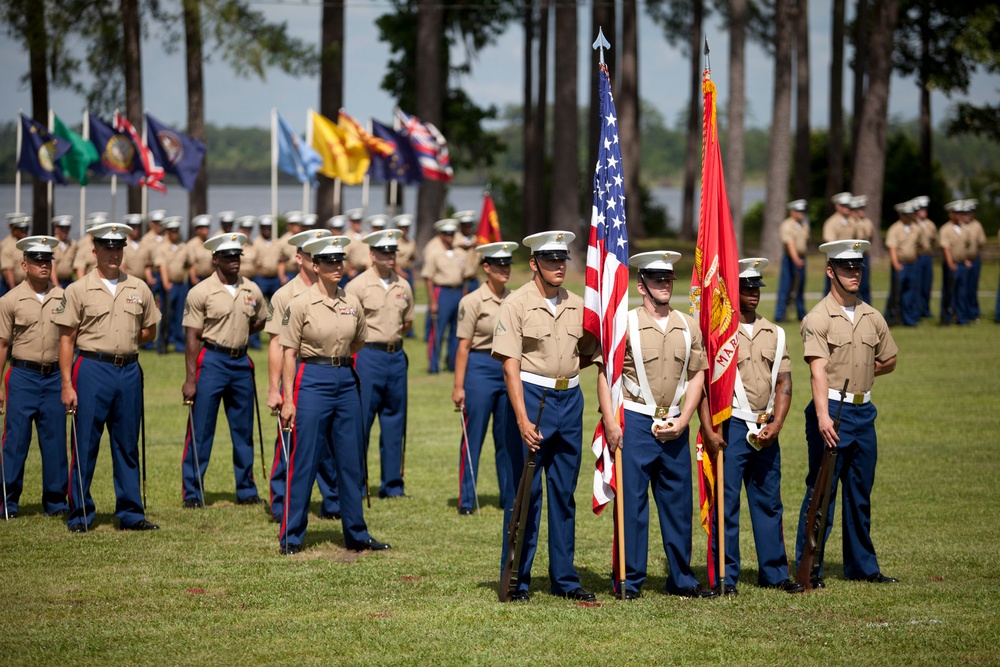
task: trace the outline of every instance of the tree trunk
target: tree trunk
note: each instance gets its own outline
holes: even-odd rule
[[[793,198],[809,199],[811,182],[810,157],[810,133],[809,44],[809,20],[807,0],[798,0],[795,19],[796,77],[796,130],[793,193]]]
[[[530,227],[528,221],[539,217],[540,211],[531,210],[538,198],[536,191],[542,187],[542,175],[538,161],[533,158],[539,151],[539,147],[535,144],[536,138],[534,103],[534,32],[535,26],[533,0],[524,0],[524,65],[523,114],[522,187],[522,233],[528,236]]]
[[[639,113],[638,30],[636,0],[622,0],[622,48],[620,96],[616,98],[616,111],[618,115],[619,136],[621,145],[626,203],[626,229],[632,238],[645,238],[646,231],[642,215],[640,171],[641,156],[639,134]]]
[[[422,75],[421,85],[417,85],[416,100],[416,114],[425,122],[433,123],[440,129],[442,125],[445,92],[447,85],[447,74],[443,51],[444,33],[443,6],[436,0],[420,0],[417,16],[417,35],[416,68]],[[417,208],[417,243],[420,248],[434,236],[433,223],[443,215],[446,187],[443,182],[426,180],[420,185]]]
[[[554,117],[560,119],[553,127],[553,144],[565,150],[553,150],[551,214],[552,225],[557,228],[578,232],[580,227],[580,174],[578,142],[579,113],[577,104],[578,82],[577,9],[575,3],[563,3],[557,5],[555,12],[555,72]]]
[[[833,195],[843,190],[844,153],[843,148],[843,68],[844,46],[845,0],[834,0],[833,5],[830,80],[830,104],[828,150],[828,168],[824,201],[824,210],[828,216],[834,208],[830,200]]]
[[[778,228],[784,217],[788,191],[791,150],[790,134],[791,106],[791,47],[793,31],[790,0],[778,0],[775,4],[775,67],[771,131],[767,173],[764,219],[761,241],[761,254],[775,264],[782,255]]]
[[[855,20],[855,42],[853,107],[851,145],[852,175],[855,171],[857,163],[858,143],[861,119],[865,102],[865,80],[868,68],[868,40],[870,16],[869,11],[869,0],[857,0],[857,6]]]
[[[858,151],[852,185],[852,192],[867,196],[867,214],[875,222],[876,230],[873,241],[872,254],[881,254],[882,247],[881,236],[878,232],[881,220],[885,218],[882,205],[882,191],[884,183],[888,101],[892,66],[891,58],[893,45],[893,36],[898,16],[899,0],[875,0],[873,11],[869,49],[870,59],[868,70],[869,82],[858,138]]]
[[[201,21],[199,0],[184,0],[183,11],[185,35],[187,75],[188,117],[188,133],[193,137],[205,142],[206,136],[204,114],[204,92]],[[195,183],[194,188],[189,194],[189,207],[188,234],[189,238],[195,233],[191,222],[195,216],[207,212],[208,165],[208,154]]]
[[[526,165],[532,161],[530,172],[526,170],[525,178],[527,182],[529,172],[533,181],[530,188],[526,190],[524,224],[525,234],[529,235],[551,228],[546,219],[546,178],[545,161],[547,145],[546,137],[547,115],[547,61],[550,0],[541,0],[538,18],[537,89],[534,93],[534,102],[532,106],[532,134],[529,141],[530,151],[525,156]]]
[[[920,88],[919,130],[920,140],[920,167],[921,173],[928,175],[932,174],[932,129],[929,78],[930,59],[929,50],[932,37],[929,21],[929,2],[922,0],[919,23],[921,44],[921,57],[918,84]]]
[[[728,126],[725,156],[725,171],[727,190],[737,243],[742,255],[743,243],[743,191],[745,148],[745,32],[747,13],[747,0],[732,0],[730,4],[729,96],[727,108]]]
[[[590,106],[587,149],[588,149],[588,160],[584,171],[587,180],[586,189],[592,195],[594,170],[597,162],[601,128],[598,76],[600,55],[599,50],[592,50],[590,74],[588,78],[590,85]],[[592,35],[595,40],[600,29],[611,44],[611,48],[604,51],[605,63],[611,76],[612,87],[618,83],[616,69],[616,8],[614,2],[592,2]]]
[[[680,239],[691,240],[695,239],[694,229],[694,190],[701,154],[702,97],[701,92],[702,68],[701,69],[703,0],[693,0],[692,5],[692,25],[689,45],[690,55],[690,69],[689,88],[690,96],[688,114],[688,131],[683,189],[683,199],[680,229]]]
[[[29,53],[29,75],[31,84],[32,116],[33,120],[47,127],[49,106],[47,68],[47,44],[45,11],[44,3],[39,3],[32,9],[24,9],[26,25],[26,37]],[[32,219],[31,235],[40,235],[49,234],[50,212],[48,208],[47,183],[37,178],[33,178]]]
[[[126,116],[131,124],[141,133],[143,118],[142,71],[141,62],[141,29],[138,5],[138,0],[121,0],[120,5],[124,37],[124,75],[126,102]],[[136,186],[128,186],[128,212],[133,213],[142,212],[142,203],[141,188]]]
[[[343,105],[344,19],[344,4],[342,0],[331,0],[324,3],[322,11],[320,79],[320,113],[328,118],[334,119],[338,117],[339,110]],[[325,225],[325,221],[342,211],[334,209],[333,197],[335,180],[318,174],[319,182],[316,192],[315,210],[321,224]]]

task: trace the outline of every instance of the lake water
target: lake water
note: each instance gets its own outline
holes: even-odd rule
[[[208,200],[210,213],[233,209],[239,215],[251,214],[258,215],[271,211],[271,188],[265,185],[216,185],[209,187]],[[102,211],[115,214],[117,220],[127,209],[127,191],[120,187],[113,203],[108,184],[90,185],[86,190],[86,212]],[[188,204],[187,192],[177,184],[168,184],[168,192],[164,194],[150,191],[148,195],[149,210],[165,209],[169,215],[186,215]],[[55,185],[54,190],[54,209],[57,214],[72,214],[74,218],[74,236],[80,235],[80,187],[73,185],[63,186]],[[480,211],[483,192],[482,186],[462,186],[451,186],[448,191],[448,203],[456,210],[471,209]],[[653,198],[658,205],[666,207],[673,227],[678,227],[682,201],[681,188],[661,188],[652,189]],[[303,208],[303,187],[293,185],[283,185],[278,187],[278,207],[281,212]],[[342,195],[344,210],[362,206],[362,187],[343,187]],[[0,213],[15,211],[15,186],[3,184],[0,188]],[[384,212],[385,191],[383,186],[374,186],[371,191],[368,214]],[[764,199],[764,187],[748,187],[744,189],[745,210],[755,202]],[[414,213],[417,199],[417,186],[405,187],[404,212]],[[21,209],[30,212],[32,197],[31,184],[21,184]],[[0,224],[0,239],[9,234],[6,225]],[[695,190],[696,214],[700,190]]]

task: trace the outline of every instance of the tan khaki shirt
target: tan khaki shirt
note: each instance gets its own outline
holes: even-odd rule
[[[918,242],[918,253],[921,255],[928,254],[932,254],[933,250],[938,238],[938,233],[936,225],[930,219],[923,219],[917,223],[921,233]]]
[[[446,249],[443,245],[438,249],[432,249],[429,243],[424,253],[424,262],[421,274],[422,278],[431,280],[434,285],[453,287],[461,287],[466,277],[467,251],[458,248]]]
[[[65,290],[63,300],[56,310],[54,321],[57,325],[79,330],[75,346],[81,350],[120,355],[136,354],[141,329],[150,327],[160,322],[161,314],[155,305],[152,293],[145,283],[122,272],[116,287],[116,295],[112,296],[96,271],[92,271],[83,278],[73,283]]]
[[[212,252],[204,247],[204,242],[199,236],[195,236],[187,241],[186,246],[188,257],[188,265],[193,267],[195,275],[200,279],[205,279],[215,271],[212,261]]]
[[[74,261],[74,268],[76,271],[78,279],[83,277],[95,268],[97,264],[96,256],[94,254],[94,248],[93,237],[89,234],[84,234],[78,242],[76,255]]]
[[[787,244],[792,243],[796,250],[800,258],[804,258],[807,252],[809,236],[809,228],[807,224],[800,223],[788,216],[781,224],[779,228],[780,239],[783,245],[783,252],[787,255]]]
[[[416,245],[414,241],[408,238],[401,238],[397,240],[396,267],[402,270],[410,268],[416,260]]]
[[[256,265],[257,257],[257,250],[253,243],[247,243],[242,248],[242,253],[239,273],[243,278],[252,279],[257,276],[257,269]]]
[[[284,311],[280,340],[283,347],[294,349],[299,358],[320,357],[340,357],[351,356],[351,345],[366,340],[367,328],[363,309],[358,299],[338,288],[337,297],[330,302],[319,290],[318,285],[314,284],[307,291],[293,299]]]
[[[916,224],[907,224],[899,219],[888,228],[885,244],[887,248],[895,248],[898,261],[907,264],[916,262],[922,233]]]
[[[468,339],[473,350],[491,351],[496,321],[503,299],[510,294],[510,290],[505,289],[502,297],[497,297],[490,288],[488,282],[484,282],[480,287],[462,298],[459,305],[457,332],[458,339]]]
[[[25,280],[26,274],[24,270],[21,266],[23,259],[23,252],[16,247],[17,240],[12,236],[7,236],[0,246],[0,271],[10,269],[14,272],[15,285],[19,284]]]
[[[844,381],[850,379],[847,391],[851,393],[864,393],[871,390],[874,380],[875,360],[886,362],[897,355],[898,349],[883,316],[869,305],[858,299],[855,306],[853,324],[831,293],[817,304],[807,315],[800,326],[804,347],[804,357],[807,363],[813,358],[828,359],[827,373],[829,389],[842,390]]]
[[[289,239],[294,235],[290,232],[286,231],[283,235],[278,238],[276,243],[278,247],[277,251],[280,261],[288,263],[293,262],[297,249],[295,245],[289,243]],[[271,245],[275,245],[273,241]]]
[[[968,230],[970,238],[970,252],[973,254],[968,259],[974,259],[979,256],[983,247],[985,247],[987,240],[986,234],[981,222],[974,218],[964,226]]]
[[[145,255],[138,241],[128,241],[124,249],[122,269],[130,275],[135,277],[145,282],[145,272],[146,264]]]
[[[860,217],[853,220],[854,232],[855,236],[851,237],[860,240],[866,240],[870,242],[874,239],[875,231],[874,223],[868,217]]]
[[[0,299],[0,338],[9,342],[11,358],[40,363],[58,362],[59,327],[53,322],[54,312],[61,303],[64,293],[62,287],[53,287],[48,290],[41,302],[28,282],[24,281]]]
[[[69,281],[73,279],[74,264],[78,247],[77,242],[72,239],[68,239],[65,243],[60,242],[53,250],[53,269],[58,280],[65,281]]]
[[[972,239],[971,235],[965,226],[950,222],[943,224],[940,230],[939,243],[942,248],[946,248],[950,250],[952,261],[956,263],[962,263],[973,257],[971,253]]]
[[[822,230],[822,238],[824,243],[841,240],[855,239],[855,227],[851,220],[847,217],[835,212],[824,222]]]
[[[504,357],[519,359],[521,370],[550,378],[575,377],[580,371],[580,355],[600,360],[598,340],[583,331],[583,299],[560,287],[555,315],[533,281],[510,293],[501,305],[497,316],[492,345],[492,355],[500,361]]]
[[[412,290],[407,282],[392,272],[386,289],[376,269],[372,267],[365,271],[349,282],[345,288],[346,293],[356,297],[363,307],[368,331],[366,342],[383,343],[396,343],[402,340],[404,324],[414,321],[414,302]]]
[[[186,244],[182,242],[175,245],[167,241],[158,250],[157,260],[153,263],[159,266],[166,265],[167,269],[167,276],[172,283],[185,283],[187,276],[186,271],[189,265]]]
[[[283,315],[287,307],[294,298],[309,289],[298,274],[275,292],[268,305],[264,331],[272,336],[279,336],[281,332]]]
[[[664,332],[643,306],[637,309],[640,344],[645,370],[652,394],[658,406],[670,406],[680,380],[686,353],[682,319],[686,320],[691,338],[691,350],[688,365],[688,373],[707,370],[708,364],[699,323],[690,316],[677,310],[672,309]],[[635,362],[630,341],[626,338],[625,358],[623,368],[623,375],[638,384]],[[641,397],[636,397],[626,392],[627,399],[640,404],[646,403]]]
[[[350,268],[359,273],[363,272],[371,266],[370,246],[362,241],[364,235],[359,233],[350,232],[346,234],[351,241],[346,248],[346,263]]]
[[[272,278],[276,276],[278,272],[278,266],[285,254],[281,246],[281,241],[269,241],[259,236],[253,240],[253,246],[255,250],[256,275],[267,278]],[[291,259],[293,262],[296,249],[292,246],[285,244],[291,252]]]
[[[230,348],[239,348],[247,345],[252,324],[265,321],[267,313],[262,292],[256,284],[241,277],[235,285],[236,293],[234,297],[215,273],[191,288],[186,299],[182,323],[184,327],[201,330],[203,341]]]
[[[753,326],[752,335],[748,336],[742,322],[738,325],[738,370],[752,411],[766,411],[772,390],[771,379],[774,363],[777,358],[779,373],[791,373],[790,362],[787,350],[787,346],[783,346],[781,352],[777,351],[777,326],[758,314]]]

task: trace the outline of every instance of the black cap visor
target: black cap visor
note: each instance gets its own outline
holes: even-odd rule
[[[94,238],[94,244],[111,249],[117,249],[124,248],[127,243],[125,239],[110,239]]]
[[[854,258],[850,259],[828,259],[830,265],[835,267],[855,269],[863,269],[863,260],[859,258]]]
[[[482,261],[485,263],[497,266],[507,266],[512,265],[513,261],[513,257],[501,257],[497,258],[491,257],[484,257]]]
[[[532,254],[536,259],[552,261],[564,261],[569,259],[571,254],[566,250],[548,250],[544,251],[539,251]]]
[[[226,250],[216,251],[213,256],[221,257],[225,257],[242,256],[242,249],[228,249]]]
[[[640,276],[648,280],[659,281],[672,280],[676,279],[675,273],[671,270],[655,269],[653,270],[640,270]]]
[[[313,261],[317,263],[328,263],[343,262],[346,258],[346,254],[342,253],[326,253],[322,254],[316,254],[312,255]]]
[[[746,287],[750,288],[757,287],[762,287],[766,286],[766,285],[761,277],[749,277],[745,278],[740,278],[740,287]]]
[[[38,251],[28,251],[23,253],[26,260],[30,260],[38,262],[45,261],[51,261],[53,258],[53,254],[50,252]]]

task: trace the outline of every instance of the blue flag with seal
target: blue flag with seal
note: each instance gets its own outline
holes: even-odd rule
[[[176,176],[183,187],[189,191],[193,190],[197,178],[201,170],[206,150],[205,144],[201,141],[165,126],[147,112],[146,114],[147,136],[156,140],[148,141],[149,148],[158,164],[162,165],[165,171]]]
[[[126,134],[115,130],[109,125],[93,114],[88,112],[90,139],[97,149],[100,156],[99,161],[91,164],[90,168],[95,174],[116,176],[131,185],[139,186],[146,175],[139,152],[131,138]]]
[[[384,156],[373,154],[371,166],[369,172],[373,180],[382,183],[386,183],[392,180],[409,185],[420,184],[423,179],[423,172],[410,140],[401,134],[373,119],[372,124],[372,134],[377,137],[394,145],[394,150],[389,156]]]
[[[314,186],[319,183],[316,174],[323,164],[323,159],[315,149],[305,143],[295,132],[279,113],[277,117],[278,125],[278,168],[282,171],[293,176],[301,183],[311,182]]]
[[[23,114],[19,114],[22,127],[22,137],[20,154],[18,158],[17,166],[18,170],[31,174],[41,180],[63,184],[67,183],[62,170],[57,161],[72,149],[72,144],[64,139],[52,135],[45,126],[28,118]]]

